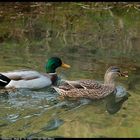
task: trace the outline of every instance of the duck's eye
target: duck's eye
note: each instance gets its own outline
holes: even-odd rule
[[[52,67],[55,67],[55,63],[52,63]]]

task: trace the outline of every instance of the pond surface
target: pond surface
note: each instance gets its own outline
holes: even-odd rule
[[[22,3],[24,4],[14,3],[9,4],[2,3],[0,6],[0,60],[0,72],[18,69],[23,69],[27,68],[34,69],[41,72],[45,72],[45,64],[48,58],[52,56],[59,56],[65,62],[71,65],[70,69],[65,70],[60,67],[57,71],[58,75],[63,79],[73,80],[80,79],[95,79],[99,81],[104,81],[104,73],[109,66],[117,65],[124,71],[128,71],[130,77],[117,79],[117,89],[120,90],[123,88],[128,92],[124,97],[118,99],[118,103],[115,103],[116,98],[112,95],[102,100],[96,101],[84,99],[74,100],[60,99],[58,94],[51,87],[46,89],[38,90],[19,89],[15,92],[11,92],[8,94],[0,93],[0,138],[23,137],[29,138],[52,137],[86,137],[90,138],[95,137],[140,137],[140,58],[140,13],[139,9],[132,7],[128,7],[117,5],[112,8],[103,8],[100,4],[88,3]]]

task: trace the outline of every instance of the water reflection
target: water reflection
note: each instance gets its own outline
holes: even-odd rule
[[[123,93],[121,97],[118,97],[116,92],[116,94],[112,94],[107,98],[106,109],[108,112],[108,113],[113,114],[117,113],[122,107],[123,103],[128,100],[128,99],[130,95],[127,91],[125,95]]]
[[[133,73],[131,74],[131,78],[128,82],[128,90],[135,91],[140,91],[140,87],[139,89],[140,85],[140,76],[139,75],[140,71],[140,67],[136,67],[133,69]]]
[[[62,114],[68,113],[79,110],[82,107],[90,105],[90,106],[94,106],[97,110],[101,108],[101,107],[102,105],[103,110],[101,109],[101,112],[98,114],[98,112],[93,112],[95,113],[99,115],[100,114],[104,113],[104,110],[105,110],[110,114],[112,115],[117,113],[123,107],[123,103],[129,99],[129,95],[123,87],[119,86],[118,85],[117,90],[118,91],[116,94],[112,94],[105,98],[101,100],[91,100],[82,98],[77,100],[67,98],[63,100],[60,99],[58,93],[56,93],[52,88],[46,89],[41,90],[43,91],[36,91],[25,89],[19,89],[15,92],[3,95],[0,98],[2,102],[11,109],[16,109],[15,113],[10,113],[10,112],[4,115],[1,119],[4,121],[1,126],[2,127],[6,127],[8,123],[4,123],[7,121],[11,123],[16,123],[17,121],[28,120],[33,120],[37,117],[40,117],[44,115],[46,116],[48,111],[51,111],[57,109],[58,111],[51,114],[50,117],[52,117],[48,120],[47,120],[45,124],[43,123],[42,127],[36,132],[34,133],[30,131],[26,136],[27,138],[31,138],[43,136],[43,133],[50,131],[55,131],[59,129],[59,127],[64,125],[66,121],[59,117]],[[23,124],[19,130],[20,131],[24,131],[25,127],[28,129],[32,126],[32,122],[28,121],[28,125]]]

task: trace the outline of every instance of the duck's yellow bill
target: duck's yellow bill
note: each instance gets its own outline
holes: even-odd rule
[[[67,64],[63,63],[62,63],[61,67],[66,68],[70,68],[71,66]]]
[[[125,72],[123,72],[119,75],[123,77],[128,77],[128,72],[126,70]]]

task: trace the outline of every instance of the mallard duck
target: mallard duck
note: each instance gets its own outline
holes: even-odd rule
[[[104,78],[104,82],[103,84],[98,82],[99,81],[91,80],[85,80],[69,81],[65,80],[63,84],[59,85],[58,87],[54,86],[53,87],[61,96],[62,97],[70,97],[79,98],[81,97],[93,99],[98,99],[103,98],[110,94],[114,92],[116,92],[115,79],[119,76],[123,76],[127,77],[128,76],[127,73],[120,72],[120,70],[119,68],[115,66],[110,66],[112,67],[109,67],[105,74]]]
[[[53,84],[56,82],[58,77],[57,78],[56,69],[57,68],[59,67],[70,68],[70,65],[63,63],[60,58],[56,57],[51,57],[48,61],[46,65],[46,73],[40,73],[36,71],[32,70],[19,70],[7,72],[2,72],[0,75],[0,87],[3,88],[9,89],[10,88],[22,88],[37,89],[44,88]]]

